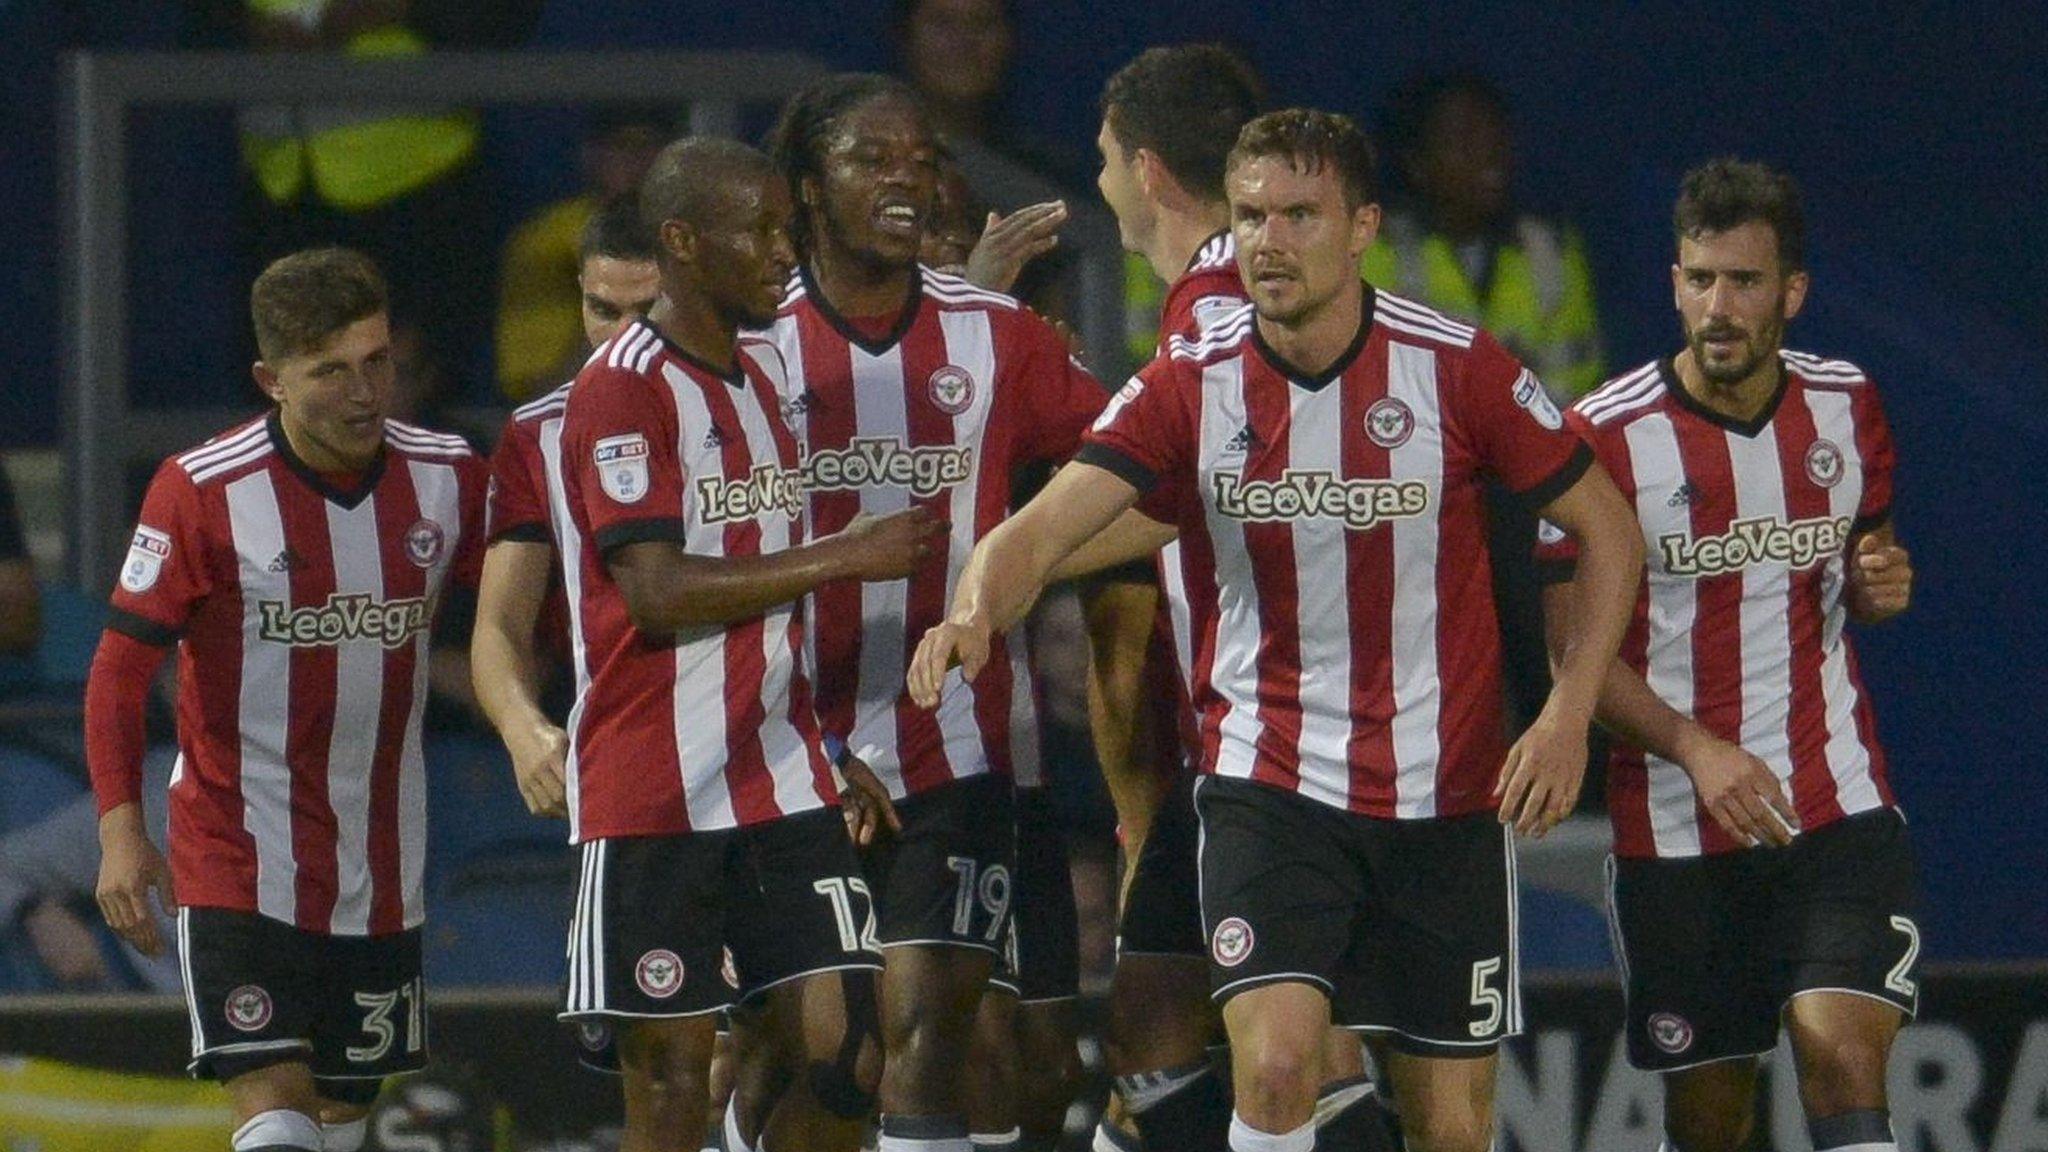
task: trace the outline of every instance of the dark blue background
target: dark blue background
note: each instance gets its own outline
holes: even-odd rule
[[[1905,621],[1860,637],[1885,741],[1923,859],[1928,952],[1947,957],[2048,956],[2048,854],[2039,727],[2048,717],[2041,481],[2048,385],[2048,9],[2042,6],[1800,5],[1740,1],[1719,5],[1262,3],[1237,5],[1023,2],[1011,115],[1042,141],[1086,163],[1101,79],[1141,47],[1180,39],[1224,39],[1248,54],[1280,98],[1372,116],[1392,86],[1418,69],[1475,64],[1498,78],[1518,105],[1524,200],[1578,220],[1591,244],[1614,365],[1668,352],[1676,333],[1668,289],[1668,204],[1680,171],[1708,155],[1734,151],[1788,165],[1807,186],[1814,285],[1809,312],[1791,331],[1795,346],[1858,361],[1881,383],[1901,447],[1897,518],[1921,574],[1917,606]],[[55,57],[66,45],[171,45],[182,32],[172,5],[118,0],[90,7],[0,0],[0,397],[0,443],[49,443],[56,435]],[[232,229],[232,155],[219,115],[144,115],[135,175],[137,389],[159,397],[232,394],[216,349],[242,319],[222,240]],[[541,25],[545,45],[796,49],[846,67],[887,67],[883,4],[759,0],[744,4],[552,2]],[[499,235],[530,205],[567,188],[571,118],[496,114],[492,156],[508,191],[502,218],[483,225]]]

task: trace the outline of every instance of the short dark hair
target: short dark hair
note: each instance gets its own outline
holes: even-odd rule
[[[769,181],[775,178],[774,166],[762,152],[732,139],[707,136],[686,136],[671,142],[657,155],[641,185],[638,204],[642,225],[653,240],[666,220],[676,219],[704,227],[724,205],[726,192],[735,180],[751,176]]]
[[[1327,165],[1335,169],[1341,180],[1349,209],[1376,202],[1378,196],[1376,156],[1372,144],[1351,118],[1341,114],[1302,108],[1292,108],[1259,115],[1244,126],[1228,156],[1226,171],[1253,160],[1273,156],[1286,156],[1297,171],[1313,175]]]
[[[578,257],[579,266],[596,257],[638,262],[653,262],[657,257],[655,231],[643,216],[636,197],[629,195],[608,202],[592,213],[580,233]]]
[[[850,111],[877,99],[896,98],[922,110],[913,88],[895,78],[873,73],[842,73],[820,78],[797,92],[786,101],[768,139],[768,154],[787,182],[795,212],[789,234],[800,257],[808,257],[813,240],[800,186],[805,178],[822,179],[824,148],[839,119]]]
[[[330,338],[358,321],[389,311],[388,290],[383,276],[369,256],[343,247],[321,247],[292,253],[269,264],[255,281],[251,291],[251,315],[260,356],[271,363],[316,349]]]
[[[1780,268],[1787,272],[1805,269],[1805,222],[1800,189],[1794,177],[1765,163],[1722,157],[1696,167],[1684,175],[1673,216],[1675,240],[1727,231],[1753,221],[1768,224],[1776,236]]]
[[[1149,48],[1109,77],[1099,103],[1110,132],[1127,154],[1141,148],[1154,152],[1176,180],[1191,193],[1211,201],[1222,198],[1226,160],[1241,128],[1261,111],[1263,90],[1254,71],[1234,53],[1217,44],[1190,44]]]

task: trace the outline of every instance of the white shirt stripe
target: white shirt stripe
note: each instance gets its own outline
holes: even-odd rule
[[[383,733],[379,732],[385,651],[378,640],[361,638],[335,645],[336,697],[327,761],[328,800],[336,821],[337,893],[330,929],[339,934],[360,935],[368,933],[371,910],[371,888],[368,850],[372,761]],[[375,603],[384,601],[384,581],[375,500],[367,499],[350,508],[324,501],[337,594],[367,593]]]
[[[243,593],[244,634],[239,702],[243,825],[253,840],[257,857],[257,911],[285,923],[296,923],[296,869],[290,813],[291,786],[285,753],[290,717],[290,648],[282,644],[251,643],[245,638],[259,634],[262,599],[290,602],[289,574],[269,572],[270,561],[285,548],[285,536],[270,474],[265,470],[227,484],[225,494]]]
[[[1439,517],[1433,514],[1392,521],[1394,588],[1391,631],[1394,714],[1391,726],[1396,769],[1396,817],[1406,819],[1436,815],[1436,781],[1440,760],[1441,687],[1438,657],[1438,570]],[[1414,430],[1408,441],[1390,452],[1390,480],[1421,480],[1430,486],[1432,510],[1441,504],[1445,468],[1441,406],[1435,352],[1396,341],[1388,343],[1388,395],[1406,403],[1414,414]]]
[[[1692,639],[1697,612],[1694,581],[1662,573],[1662,556],[1653,548],[1648,559],[1648,622],[1647,685],[1680,712],[1691,713],[1695,696]],[[1651,540],[1676,530],[1691,534],[1689,506],[1670,507],[1669,495],[1684,479],[1676,433],[1668,416],[1658,413],[1640,417],[1623,429],[1635,472],[1637,516]],[[1696,794],[1682,766],[1646,752],[1647,789],[1653,838],[1658,856],[1698,855],[1700,849],[1699,830],[1694,818]]]

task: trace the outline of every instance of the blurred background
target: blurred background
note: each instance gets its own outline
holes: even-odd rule
[[[2048,771],[2043,502],[2035,496],[2048,438],[2048,6],[1728,3],[1716,6],[1482,3],[1165,5],[974,0],[706,3],[696,0],[100,0],[0,0],[0,454],[18,531],[0,538],[0,1058],[0,1112],[0,1150],[21,1085],[82,1099],[154,1101],[182,1083],[65,1079],[85,1066],[174,1075],[184,1058],[175,973],[118,949],[90,907],[91,821],[78,735],[79,698],[118,544],[156,460],[257,409],[245,291],[265,259],[306,243],[338,240],[367,248],[387,265],[412,418],[489,442],[509,405],[567,379],[581,359],[574,240],[594,205],[630,187],[662,141],[693,128],[759,138],[785,92],[827,70],[899,71],[921,88],[981,199],[999,211],[1060,195],[1076,210],[1061,246],[1019,289],[1078,330],[1091,367],[1112,383],[1149,353],[1159,285],[1121,252],[1093,186],[1100,83],[1145,46],[1201,39],[1233,46],[1263,74],[1274,104],[1312,104],[1357,116],[1380,141],[1390,202],[1411,223],[1367,261],[1374,280],[1509,331],[1534,306],[1512,341],[1562,396],[1675,347],[1669,209],[1681,172],[1730,152],[1781,164],[1805,184],[1814,288],[1789,344],[1859,363],[1881,386],[1900,448],[1897,522],[1922,580],[1909,616],[1857,638],[1894,776],[1921,857],[1928,1010],[1901,1043],[1894,1108],[1903,1148],[2048,1149]],[[454,692],[434,712],[429,974],[443,1008],[435,1044],[510,1110],[499,1143],[583,1140],[603,1122],[611,1084],[573,1071],[548,1022],[574,868],[559,827],[527,818],[498,744]],[[1605,828],[1595,802],[1572,836],[1532,857],[1525,905],[1532,1034],[1515,1048],[1501,1105],[1510,1146],[1643,1148],[1656,1084],[1628,1071],[1613,1042],[1620,1012],[1596,896]],[[1074,702],[1053,700],[1055,772],[1071,819],[1096,979],[1106,970],[1114,827]],[[1787,1084],[1776,1092],[1775,1146],[1805,1147]]]

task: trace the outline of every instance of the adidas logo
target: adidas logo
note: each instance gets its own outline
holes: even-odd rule
[[[705,449],[719,449],[724,447],[730,442],[730,438],[726,432],[714,424],[707,433],[702,443],[701,447]]]
[[[1260,439],[1249,424],[1245,424],[1225,445],[1222,450],[1227,453],[1243,453],[1260,444]]]
[[[1672,493],[1667,502],[1667,507],[1674,508],[1685,506],[1690,506],[1696,502],[1699,497],[1697,489],[1688,481],[1680,484]]]
[[[267,570],[272,573],[288,573],[303,568],[303,562],[294,551],[287,547],[279,552],[268,564]]]

